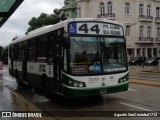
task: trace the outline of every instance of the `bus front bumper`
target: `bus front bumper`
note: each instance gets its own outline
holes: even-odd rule
[[[128,90],[128,87],[129,83],[127,82],[125,83],[123,83],[113,86],[100,87],[96,88],[79,88],[71,87],[64,85],[63,88],[63,93],[65,97],[76,97],[91,96],[95,96],[105,94],[113,93],[117,92],[126,91]]]

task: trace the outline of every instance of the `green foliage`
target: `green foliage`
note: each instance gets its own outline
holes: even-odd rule
[[[4,57],[8,57],[8,46],[7,46],[3,48],[2,55]]]
[[[4,47],[0,46],[0,62],[2,59],[2,54],[3,48]]]
[[[41,15],[40,16],[36,18],[37,17],[34,17],[30,20],[28,24],[29,24],[30,27],[28,29],[26,33],[26,34],[31,31],[41,27],[43,26],[55,24],[66,19],[65,15],[62,10],[63,9],[55,9],[53,10],[54,14],[51,14],[49,15],[45,13],[41,13]]]
[[[3,63],[7,64],[8,62],[8,46],[7,46],[5,47],[4,47],[1,54],[1,58],[3,62]]]

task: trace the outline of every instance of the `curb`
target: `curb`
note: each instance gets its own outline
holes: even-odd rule
[[[149,72],[156,73],[160,73],[160,71],[148,70],[143,70],[140,72]]]
[[[12,94],[18,98],[19,98],[16,102],[16,108],[18,104],[19,105],[19,109],[20,109],[22,113],[24,110],[26,111],[35,112],[36,111],[37,112],[41,112],[46,115],[47,114],[43,113],[43,111],[33,103],[32,103],[26,98],[20,94],[18,92],[11,89],[10,90],[11,94]],[[57,120],[53,117],[47,117],[43,116],[45,117],[28,117],[29,120]],[[26,107],[26,108],[23,107],[23,105]],[[28,110],[26,110],[27,107]]]
[[[160,73],[160,70],[147,70],[135,68],[130,68],[129,71],[135,71],[146,72],[159,73]]]
[[[129,83],[142,84],[147,85],[156,86],[160,87],[160,82],[153,82],[140,80],[129,80]]]

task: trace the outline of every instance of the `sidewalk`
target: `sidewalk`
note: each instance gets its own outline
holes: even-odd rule
[[[158,66],[146,66],[138,65],[140,66],[134,65],[129,65],[128,69],[130,70],[128,71],[136,71],[147,72],[151,72],[160,73],[160,67]]]

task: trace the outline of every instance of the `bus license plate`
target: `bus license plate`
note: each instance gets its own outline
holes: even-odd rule
[[[104,90],[100,90],[100,94],[104,94],[107,93],[107,89],[102,89]]]

